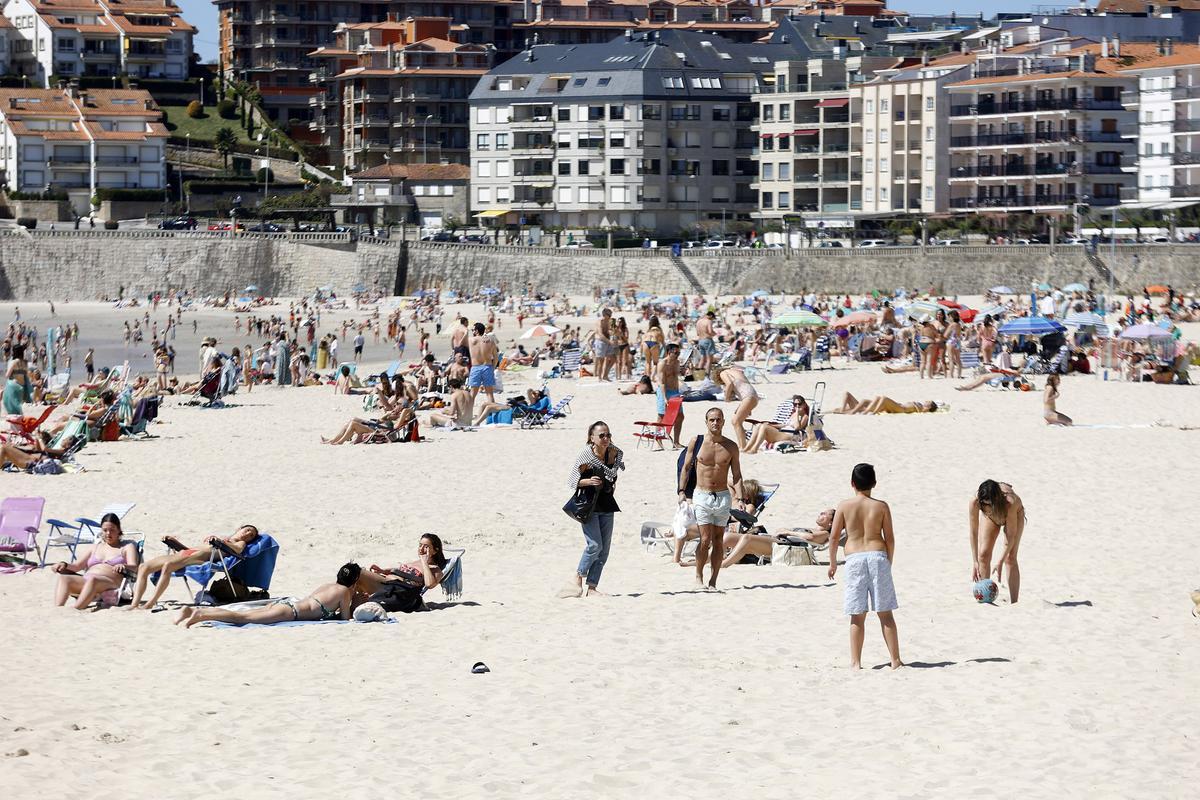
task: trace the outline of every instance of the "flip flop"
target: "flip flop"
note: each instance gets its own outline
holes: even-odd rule
[[[484,674],[490,672],[490,668],[483,662],[476,662],[471,669],[472,674]]]

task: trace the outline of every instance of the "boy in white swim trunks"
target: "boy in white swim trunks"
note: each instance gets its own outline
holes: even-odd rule
[[[890,508],[886,503],[871,496],[877,482],[873,465],[861,463],[852,468],[851,484],[856,495],[840,503],[836,509],[830,537],[828,577],[833,579],[837,571],[837,551],[841,531],[846,531],[845,549],[844,610],[851,619],[850,640],[851,668],[861,669],[861,655],[865,637],[865,618],[870,609],[878,614],[893,670],[904,665],[900,658],[897,629],[892,613],[898,606],[890,567],[894,556],[894,538]]]

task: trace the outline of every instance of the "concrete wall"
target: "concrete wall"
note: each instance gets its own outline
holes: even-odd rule
[[[358,283],[401,294],[434,287],[472,290],[487,284],[518,288],[529,282],[544,289],[589,295],[594,287],[617,287],[632,282],[653,293],[691,293],[695,291],[670,257],[649,251],[586,251],[412,243],[402,249],[397,242],[365,237],[353,242],[348,234],[243,234],[236,237],[206,232],[67,230],[6,230],[0,236],[0,299],[88,299],[134,295],[183,286],[207,295],[239,290],[253,282],[269,295],[296,296],[327,284],[344,291]],[[934,287],[945,294],[976,294],[1001,282],[1023,292],[1033,280],[1059,284],[1100,279],[1080,247],[970,247],[940,248],[888,248],[875,251],[806,250],[792,254],[730,251],[731,255],[688,254],[683,260],[708,293],[746,293],[759,288],[795,293],[805,288],[832,292]],[[1119,246],[1114,257],[1105,249],[1101,254],[1124,284],[1138,291],[1143,284],[1168,283],[1184,291],[1200,285],[1200,246]]]

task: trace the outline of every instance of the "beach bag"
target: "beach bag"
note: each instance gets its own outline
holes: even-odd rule
[[[120,424],[116,418],[112,418],[106,422],[99,434],[99,441],[107,442],[116,441],[120,438]]]
[[[703,435],[697,435],[691,448],[683,448],[677,458],[677,480],[682,476],[684,463],[688,449],[692,449],[693,457],[692,465],[684,484],[684,492],[686,497],[690,499],[693,496],[696,484],[696,465],[699,451],[703,441]],[[676,489],[678,490],[679,483],[676,483]]]
[[[30,467],[31,474],[46,475],[55,475],[63,473],[62,462],[56,459],[48,458],[44,458]]]
[[[689,503],[681,502],[678,507],[672,522],[672,532],[676,539],[685,539],[686,537],[688,528],[697,524],[693,509]]]
[[[586,523],[593,511],[599,495],[595,487],[578,487],[570,498],[563,506],[563,512],[579,523]]]
[[[797,546],[775,543],[772,547],[772,556],[771,561],[773,565],[796,566],[805,566],[814,564],[810,548],[803,546]]]

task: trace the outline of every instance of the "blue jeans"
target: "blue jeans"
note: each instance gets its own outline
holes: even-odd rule
[[[614,522],[614,513],[593,513],[587,521],[582,524],[586,545],[577,570],[578,575],[585,578],[587,585],[593,587],[597,586],[610,549]]]

